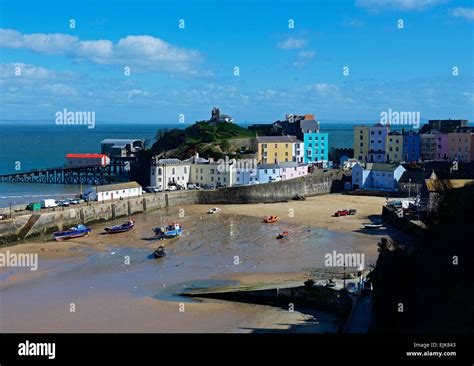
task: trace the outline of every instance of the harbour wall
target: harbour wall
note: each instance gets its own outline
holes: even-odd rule
[[[125,217],[142,212],[172,207],[196,204],[233,204],[281,202],[290,200],[298,194],[305,196],[313,196],[325,194],[342,190],[342,183],[338,172],[325,172],[288,180],[266,184],[224,188],[210,191],[190,190],[149,194],[134,198],[85,204],[66,208],[62,207],[21,215],[5,220],[0,220],[0,245],[28,238],[49,235],[55,231],[64,229],[81,223],[90,224],[114,220],[121,217]]]

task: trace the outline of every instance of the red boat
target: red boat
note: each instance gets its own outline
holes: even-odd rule
[[[278,220],[278,216],[274,216],[272,215],[270,216],[265,216],[263,220],[266,223],[273,223],[277,221]]]
[[[279,234],[277,237],[277,239],[281,239],[289,237],[289,233],[288,231],[284,231],[280,233]]]

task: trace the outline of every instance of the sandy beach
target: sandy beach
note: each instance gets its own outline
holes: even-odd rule
[[[324,267],[324,255],[332,251],[365,253],[366,269],[375,263],[377,256],[377,243],[381,236],[390,234],[391,228],[369,233],[362,230],[362,223],[381,213],[384,198],[348,196],[334,194],[309,198],[305,201],[270,204],[220,205],[221,213],[214,215],[206,214],[211,205],[194,205],[138,214],[136,228],[130,232],[113,235],[103,235],[104,227],[120,223],[124,219],[91,226],[93,231],[90,236],[63,243],[37,240],[1,248],[0,252],[38,253],[39,267],[36,272],[25,268],[2,268],[0,272],[1,318],[1,331],[8,332],[268,332],[290,331],[295,332],[336,332],[340,322],[334,315],[307,309],[297,309],[293,312],[275,307],[210,300],[196,302],[176,295],[184,289],[243,284],[284,284],[290,282],[302,282],[308,278],[336,277],[341,275],[341,269]],[[159,243],[152,239],[152,227],[177,219],[184,227],[183,237],[165,241],[168,257],[157,260],[150,255]],[[358,215],[338,218],[331,215],[340,208],[356,208]],[[280,219],[275,225],[261,223],[262,215],[279,215]],[[281,240],[274,239],[281,230],[290,230],[290,238]]]

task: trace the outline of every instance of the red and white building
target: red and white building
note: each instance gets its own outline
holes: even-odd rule
[[[71,154],[66,154],[66,167],[102,167],[106,166],[111,163],[109,157],[105,154]]]

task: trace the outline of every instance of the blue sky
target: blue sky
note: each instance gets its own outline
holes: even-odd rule
[[[53,120],[57,110],[95,111],[97,121],[149,123],[176,123],[181,113],[189,123],[208,118],[213,105],[233,116],[237,122],[258,123],[272,122],[288,113],[312,113],[322,120],[347,121],[376,121],[384,110],[419,111],[422,119],[439,118],[473,118],[474,93],[473,82],[473,39],[474,9],[471,1],[435,0],[245,1],[22,1],[1,0],[0,8],[0,119],[34,119]],[[458,76],[453,75],[453,66],[459,68]],[[71,18],[75,20],[75,28],[69,28]],[[234,75],[234,67],[239,67],[240,75]],[[343,67],[348,67],[349,75],[343,75]],[[184,28],[179,27],[179,19],[184,19]],[[132,73],[123,75],[127,65]],[[289,19],[294,20],[294,28],[289,27]],[[402,19],[404,28],[397,27]]]

